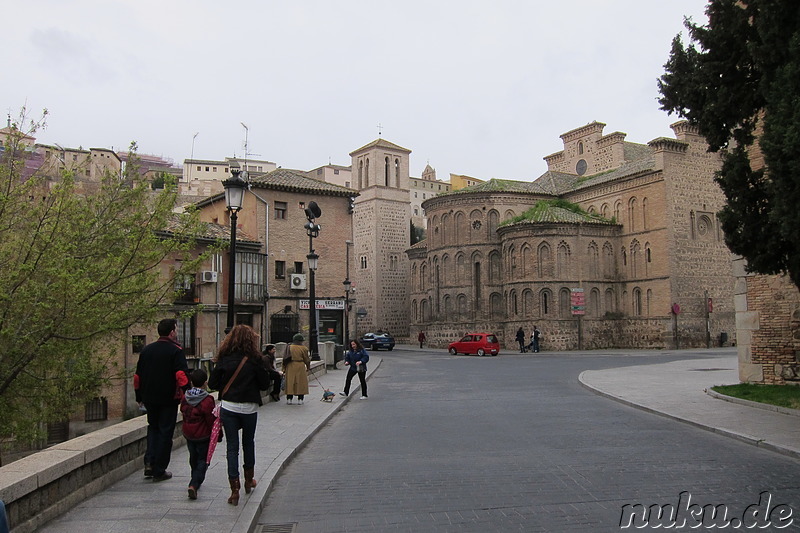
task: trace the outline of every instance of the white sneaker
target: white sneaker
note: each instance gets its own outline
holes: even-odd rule
[[[293,404],[293,400],[291,399],[287,399],[287,405],[291,405]]]
[[[344,397],[348,396],[348,394],[344,392],[339,392],[339,396],[340,395]]]
[[[363,400],[368,399],[368,397],[366,396],[361,396],[360,399]]]
[[[298,405],[303,405],[304,403],[304,399],[298,399]]]

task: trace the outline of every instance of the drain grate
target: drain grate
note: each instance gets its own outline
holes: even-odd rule
[[[297,523],[289,523],[287,524],[269,524],[261,525],[260,528],[255,530],[255,533],[295,533],[296,531]]]

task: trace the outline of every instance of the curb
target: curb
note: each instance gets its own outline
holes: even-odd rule
[[[310,429],[299,442],[292,449],[288,448],[275,458],[259,479],[253,495],[247,499],[239,516],[231,529],[231,533],[252,533],[258,525],[258,521],[264,508],[269,495],[273,489],[276,480],[290,462],[305,446],[318,431],[354,396],[355,391],[359,390],[361,384],[357,384],[351,394],[334,405],[333,409],[319,418],[312,424]],[[375,371],[382,365],[382,358],[375,364],[370,366],[366,379],[368,380]],[[255,497],[259,491],[263,491],[259,498]]]
[[[578,377],[579,383],[585,388],[599,395],[637,409],[683,423],[707,431],[730,438],[734,439],[738,441],[796,459],[800,459],[800,451],[777,445],[757,437],[708,425],[641,405],[598,389],[587,383],[584,379],[584,374],[591,371],[582,371]],[[755,403],[747,401],[748,404]],[[705,392],[709,393],[706,388]]]
[[[710,387],[704,391],[711,397],[732,403],[760,409],[770,411],[776,412],[792,416],[800,417],[800,410],[767,404],[734,397],[722,394],[712,390]]]

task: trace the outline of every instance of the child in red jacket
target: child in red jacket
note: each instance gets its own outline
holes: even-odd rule
[[[188,488],[188,497],[193,500],[197,498],[197,492],[205,478],[207,467],[206,461],[209,447],[210,437],[215,418],[213,413],[215,402],[206,389],[207,381],[207,373],[202,369],[197,369],[191,372],[192,387],[185,394],[181,402],[181,412],[183,416],[182,430],[187,442],[191,472],[191,478]]]

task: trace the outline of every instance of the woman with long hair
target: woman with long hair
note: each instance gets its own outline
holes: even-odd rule
[[[350,349],[346,352],[345,357],[344,364],[349,367],[345,382],[344,389],[339,395],[345,396],[349,395],[352,378],[357,374],[361,384],[361,400],[367,399],[366,364],[369,359],[369,355],[358,340],[354,339],[350,341]]]
[[[246,325],[236,325],[221,343],[215,360],[216,364],[209,380],[209,386],[213,389],[221,391],[231,383],[224,395],[220,392],[221,407],[220,417],[226,439],[227,468],[231,493],[227,503],[238,505],[240,485],[239,468],[239,433],[241,430],[241,444],[243,455],[244,487],[247,494],[258,484],[254,478],[255,454],[255,445],[254,440],[257,422],[257,408],[262,405],[261,390],[267,390],[271,382],[259,348],[259,337],[253,329]]]

